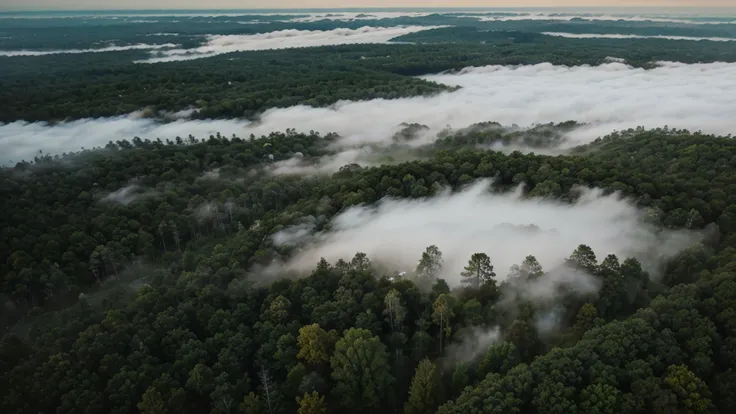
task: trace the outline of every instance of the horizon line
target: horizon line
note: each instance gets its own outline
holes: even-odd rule
[[[679,5],[661,6],[629,5],[631,6],[526,6],[504,7],[444,7],[440,6],[418,7],[311,7],[301,8],[297,7],[245,8],[202,8],[196,7],[179,9],[175,8],[158,8],[104,9],[72,8],[48,9],[37,9],[31,8],[27,9],[13,8],[5,9],[0,7],[0,13],[15,12],[57,12],[74,11],[97,12],[120,12],[143,11],[159,11],[163,12],[176,11],[182,12],[189,11],[251,11],[284,10],[304,11],[317,10],[419,10],[509,10],[532,9],[538,10],[545,9],[588,9],[592,10],[601,9],[691,9],[699,10],[708,9],[736,9],[736,5],[732,6],[683,6]]]

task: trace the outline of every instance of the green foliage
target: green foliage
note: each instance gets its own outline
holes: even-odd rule
[[[419,364],[413,377],[408,399],[404,406],[404,414],[419,414],[432,412],[436,409],[440,391],[439,377],[436,366],[428,359],[424,359]]]
[[[304,326],[299,329],[299,335],[298,339],[299,349],[298,358],[303,360],[308,364],[316,366],[326,364],[329,362],[333,347],[337,341],[337,333],[333,330],[329,332],[324,331],[318,324]]]
[[[298,397],[296,402],[300,405],[297,411],[297,414],[327,414],[327,408],[325,402],[325,396],[322,396],[315,392],[304,394],[304,397]]]
[[[733,207],[736,203],[736,144],[730,139],[662,129],[625,131],[606,137],[569,155],[554,157],[474,150],[434,152],[422,160],[314,178],[275,177],[266,173],[269,153],[277,160],[287,159],[297,150],[307,157],[322,156],[334,137],[289,132],[251,139],[182,140],[181,144],[136,140],[56,158],[46,157],[0,171],[4,205],[0,242],[3,321],[9,332],[0,343],[0,412],[72,412],[82,406],[91,412],[141,412],[290,413],[301,409],[355,412],[395,411],[427,403],[442,413],[628,412],[635,413],[734,412],[736,376],[736,294]],[[583,245],[571,254],[569,265],[600,281],[601,291],[583,298],[568,291],[559,303],[530,302],[517,294],[525,283],[550,276],[531,255],[495,290],[453,289],[441,278],[442,257],[436,245],[419,258],[428,280],[384,277],[386,270],[362,253],[334,264],[314,257],[315,267],[309,276],[294,278],[284,271],[274,277],[258,270],[294,255],[295,247],[276,245],[271,235],[312,216],[317,231],[328,229],[330,217],[355,202],[374,203],[386,195],[417,196],[402,185],[407,174],[428,186],[461,187],[464,174],[472,178],[497,177],[499,192],[514,188],[521,173],[530,193],[548,180],[559,185],[559,202],[575,201],[578,184],[619,190],[648,212],[651,226],[686,227],[694,209],[703,220],[704,242],[665,264],[662,279],[651,279],[637,260],[606,255]],[[465,363],[453,364],[449,352],[468,327],[498,326],[503,338]],[[544,337],[534,323],[537,317],[553,310],[561,315],[560,331]],[[106,195],[133,183],[146,191],[126,204],[102,201]]]
[[[465,265],[464,272],[460,273],[463,278],[463,284],[470,287],[478,289],[482,286],[488,284],[495,285],[496,281],[495,278],[496,274],[493,269],[490,258],[484,253],[477,253],[472,255],[467,266]]]
[[[342,338],[337,342],[334,354],[331,359],[332,377],[335,382],[334,392],[340,406],[345,410],[360,413],[374,412],[383,405],[393,379],[391,375],[386,348],[377,337],[373,336],[371,332],[363,329],[352,328],[346,331]]]

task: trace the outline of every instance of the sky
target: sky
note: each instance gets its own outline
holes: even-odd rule
[[[421,7],[443,7],[450,8],[473,7],[643,7],[736,7],[733,0],[256,0],[131,0],[121,1],[99,0],[0,0],[0,10],[49,10],[90,9],[94,10],[111,9],[204,9],[295,8],[348,8]]]

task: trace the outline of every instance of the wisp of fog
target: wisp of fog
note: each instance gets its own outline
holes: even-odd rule
[[[49,50],[0,50],[0,56],[12,57],[27,56],[42,56],[58,54],[73,54],[96,53],[112,52],[132,50],[154,50],[174,48],[180,46],[172,43],[165,44],[138,44],[123,46],[111,46],[99,48],[83,49],[71,49]]]
[[[619,34],[584,34],[555,32],[543,32],[544,35],[571,38],[582,38],[586,39],[593,38],[624,39],[657,39],[678,40],[701,41],[715,41],[719,42],[736,41],[736,38],[712,37],[700,37],[678,36],[654,35],[641,35]]]
[[[31,157],[40,149],[49,152],[71,151],[133,137],[170,139],[191,134],[202,139],[217,130],[226,136],[266,135],[271,132],[294,128],[301,131],[335,132],[343,136],[338,145],[344,149],[352,149],[365,144],[388,144],[402,122],[425,124],[429,127],[423,142],[429,141],[446,126],[462,128],[478,122],[495,121],[505,125],[529,126],[533,124],[573,120],[589,124],[570,133],[567,146],[583,144],[614,131],[642,126],[652,128],[666,126],[723,135],[734,132],[733,114],[736,110],[736,63],[687,64],[664,62],[656,69],[646,70],[615,62],[597,66],[557,66],[547,63],[528,66],[494,66],[467,68],[458,73],[425,76],[424,79],[450,85],[461,85],[461,89],[432,96],[389,100],[345,101],[323,108],[300,106],[267,110],[256,124],[238,120],[194,121],[179,120],[169,124],[161,124],[148,119],[125,117],[78,121],[53,125],[18,122],[0,126],[0,148],[4,153],[3,162]]]
[[[135,63],[153,63],[196,59],[210,57],[225,53],[234,52],[321,46],[351,44],[386,43],[393,38],[407,34],[440,27],[436,26],[377,27],[366,27],[356,29],[341,28],[328,31],[293,30],[293,29],[248,35],[212,35],[207,37],[207,43],[200,47],[189,49],[177,49],[153,52],[150,59],[138,61]]]
[[[385,199],[373,206],[355,206],[334,217],[329,232],[316,234],[287,265],[287,269],[309,271],[321,256],[333,263],[340,258],[348,260],[358,252],[366,253],[371,261],[380,263],[398,271],[412,272],[427,245],[437,245],[442,252],[445,263],[442,275],[450,285],[459,285],[460,275],[472,254],[482,252],[490,255],[499,279],[503,280],[512,265],[521,263],[527,255],[534,255],[545,269],[556,269],[581,243],[590,246],[601,260],[609,254],[617,254],[620,258],[637,257],[648,270],[655,272],[662,260],[668,259],[698,239],[698,233],[682,230],[658,230],[643,221],[643,213],[629,201],[621,198],[616,194],[606,195],[600,190],[581,189],[581,197],[576,203],[569,204],[553,200],[522,197],[520,191],[502,194],[489,192],[489,181],[481,180],[461,192],[442,194],[428,199]],[[281,244],[291,244],[288,234],[294,234],[295,242],[304,242],[303,222],[298,232],[287,230],[274,239]]]
[[[574,20],[597,21],[617,21],[640,22],[667,23],[696,24],[727,24],[736,21],[736,17],[727,18],[723,17],[719,18],[710,16],[680,16],[674,15],[670,16],[652,15],[603,14],[593,13],[578,14],[570,13],[520,13],[512,15],[498,15],[494,16],[470,15],[466,17],[475,17],[482,21],[522,21],[526,20],[547,21],[570,21]]]
[[[83,148],[89,149],[98,146],[103,146],[112,141],[126,140],[130,141],[135,137],[154,140],[157,138],[174,140],[177,136],[186,139],[190,134],[198,138],[206,138],[219,132],[228,136],[235,134],[242,135],[248,122],[231,120],[188,121],[181,120],[167,123],[160,123],[150,119],[144,119],[136,114],[113,118],[87,119],[57,124],[16,122],[0,126],[0,149],[3,153],[0,157],[0,165],[23,160],[31,160],[38,154],[60,154],[64,152],[78,151]]]

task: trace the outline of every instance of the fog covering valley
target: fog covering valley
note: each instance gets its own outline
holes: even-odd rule
[[[392,412],[419,413],[519,412],[729,413],[736,409],[736,334],[730,321],[736,310],[736,197],[736,120],[736,13],[732,10],[557,9],[375,10],[0,12],[0,142],[0,190],[4,213],[0,230],[0,398],[0,412],[87,412],[346,413]]]
[[[386,146],[394,144],[392,138],[402,123],[416,123],[430,127],[408,144],[413,146],[434,141],[438,133],[449,126],[457,130],[479,122],[494,121],[510,127],[515,124],[524,127],[552,122],[556,123],[574,120],[585,125],[568,133],[565,141],[560,143],[562,150],[589,143],[612,132],[642,126],[646,128],[668,127],[728,136],[733,130],[731,115],[736,107],[736,64],[718,63],[688,65],[662,61],[656,68],[649,70],[633,68],[623,63],[613,62],[594,67],[586,66],[570,67],[545,64],[526,66],[494,66],[466,68],[458,72],[425,76],[423,79],[462,88],[426,98],[381,99],[356,102],[342,101],[325,108],[301,106],[267,110],[255,120],[194,120],[180,119],[173,122],[163,122],[142,117],[140,113],[112,119],[86,119],[54,124],[16,122],[0,126],[0,145],[5,163],[33,158],[40,150],[49,155],[78,151],[82,148],[103,147],[108,143],[134,138],[172,140],[190,135],[202,139],[220,133],[227,138],[233,135],[241,137],[268,135],[271,131],[283,131],[289,128],[302,132],[314,131],[340,134],[338,148],[348,150],[368,144]]]

